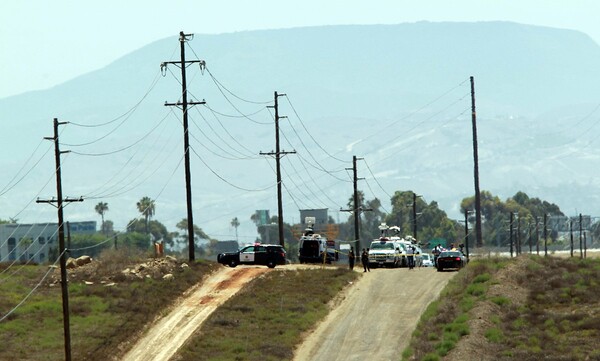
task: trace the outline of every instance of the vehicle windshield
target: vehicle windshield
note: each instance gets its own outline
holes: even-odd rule
[[[439,257],[458,257],[462,256],[461,252],[455,251],[445,251],[440,253]]]
[[[371,250],[394,250],[394,244],[390,242],[380,242],[379,241],[371,243]]]
[[[429,260],[429,256],[430,258],[429,254],[424,254],[422,255],[423,259],[428,260]]]

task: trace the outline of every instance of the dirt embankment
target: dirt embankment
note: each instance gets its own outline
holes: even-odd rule
[[[244,285],[257,276],[269,270],[264,267],[251,267],[229,268],[223,267],[204,280],[199,286],[191,289],[173,309],[145,332],[144,336],[137,341],[126,354],[118,359],[125,361],[136,361],[169,360],[202,323],[213,311],[241,289]]]

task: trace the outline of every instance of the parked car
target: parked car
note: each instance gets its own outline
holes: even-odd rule
[[[466,258],[462,252],[458,251],[444,251],[440,253],[437,259],[437,272],[443,271],[447,269],[454,269],[458,270],[462,268],[466,265]]]
[[[434,267],[433,256],[427,253],[423,253],[422,256],[422,266],[425,267]]]
[[[270,268],[273,268],[277,265],[286,265],[286,253],[284,248],[280,245],[258,244],[257,244],[244,247],[235,252],[230,252],[220,253],[217,258],[217,261],[222,264],[232,267],[236,267],[238,265],[265,265]]]

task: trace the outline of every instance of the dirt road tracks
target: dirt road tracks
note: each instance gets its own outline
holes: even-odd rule
[[[294,361],[396,360],[400,360],[402,350],[408,345],[411,335],[422,313],[430,302],[436,299],[442,289],[455,272],[436,272],[435,268],[423,268],[410,270],[404,268],[400,269],[373,269],[370,273],[366,273],[357,283],[348,289],[345,300],[326,317],[295,352]]]
[[[173,310],[155,324],[151,326],[147,333],[120,359],[126,361],[150,361],[169,360],[209,315],[219,306],[236,293],[248,282],[258,275],[267,271],[266,267],[250,267],[230,268],[222,267],[199,286],[191,290]]]

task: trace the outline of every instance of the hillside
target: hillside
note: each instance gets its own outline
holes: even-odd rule
[[[336,210],[344,208],[353,188],[344,169],[351,166],[352,155],[365,158],[365,163],[358,163],[359,176],[367,179],[359,185],[369,198],[379,197],[385,207],[393,191],[410,189],[435,202],[457,219],[459,201],[473,193],[469,75],[475,77],[479,136],[481,188],[505,198],[521,191],[557,204],[567,213],[600,214],[598,183],[594,171],[600,164],[600,153],[594,147],[600,74],[600,47],[585,35],[574,31],[500,22],[478,23],[418,23],[392,25],[334,26],[256,31],[211,35],[197,34],[187,48],[187,59],[205,59],[208,68],[203,73],[196,65],[188,68],[189,89],[192,100],[205,100],[210,108],[199,106],[190,110],[195,223],[217,239],[233,238],[230,220],[235,216],[241,220],[240,233],[248,242],[255,238],[255,228],[248,218],[257,209],[269,209],[276,214],[274,162],[257,154],[274,150],[274,131],[267,105],[276,90],[289,96],[280,100],[280,114],[289,117],[281,123],[282,148],[298,152],[283,159],[284,215],[289,223],[299,222],[298,208],[329,208],[335,219],[347,217]],[[93,206],[100,200],[110,203],[108,216],[119,230],[138,213],[134,204],[145,195],[157,200],[156,218],[171,228],[186,215],[183,189],[181,112],[162,105],[179,99],[178,67],[171,66],[161,77],[160,62],[178,59],[179,44],[175,34],[126,55],[106,67],[47,90],[0,99],[0,116],[6,128],[0,134],[5,151],[11,154],[2,164],[6,174],[17,178],[5,180],[0,218],[15,217],[35,223],[55,218],[52,207],[28,207],[26,201],[54,195],[53,156],[41,138],[52,135],[52,118],[70,121],[61,134],[61,149],[70,150],[63,168],[63,194],[87,197],[88,203],[70,205],[67,216],[73,220],[97,219]],[[223,86],[217,87],[211,75]]]

